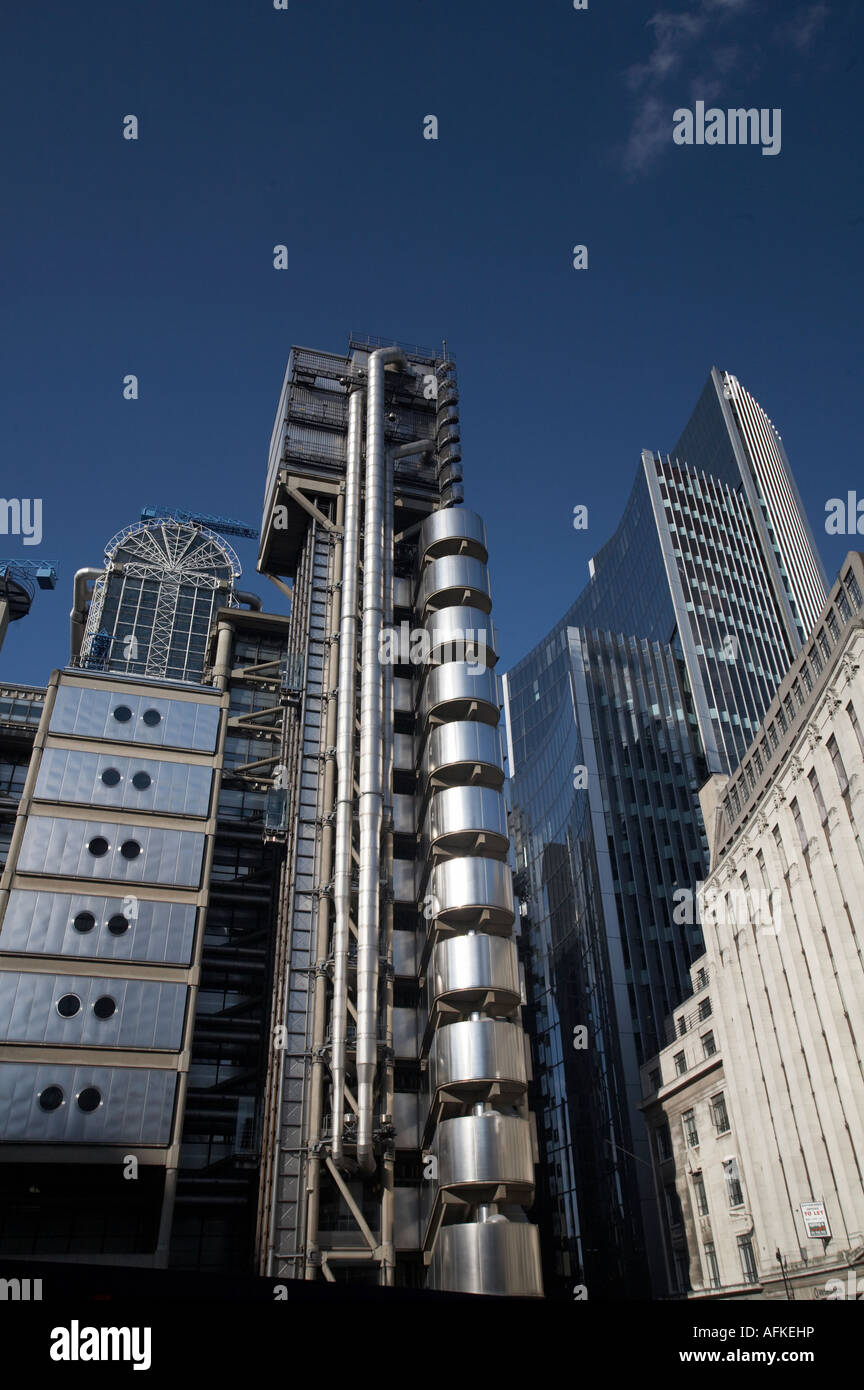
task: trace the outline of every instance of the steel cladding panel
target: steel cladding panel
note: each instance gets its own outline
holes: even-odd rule
[[[132,757],[119,757],[113,754],[48,748],[43,753],[35,790],[35,799],[193,816],[206,819],[209,813],[213,770],[206,766]],[[134,777],[147,777],[147,785],[141,788],[135,786]]]
[[[0,1142],[93,1143],[165,1146],[170,1143],[177,1073],[171,1070],[100,1067],[87,1065],[73,1066],[50,1063],[36,1065],[16,1062],[0,1062]],[[61,1088],[64,1102],[55,1110],[45,1111],[39,1104],[39,1095],[52,1085]],[[86,1088],[94,1088],[100,1092],[100,1105],[87,1113],[78,1107],[77,1098]]]
[[[167,830],[141,825],[79,820],[31,815],[28,819],[17,864],[18,872],[195,887],[200,885],[205,836],[200,832]],[[96,856],[88,848],[89,842],[105,838],[109,847],[106,853]],[[131,859],[121,854],[121,845],[137,842],[141,852]]]
[[[216,704],[148,695],[136,695],[129,689],[114,690],[101,688],[73,686],[60,681],[49,727],[51,733],[146,744],[162,747],[186,748],[204,752],[214,752],[217,742],[220,710]],[[143,716],[152,710],[160,715],[158,722],[145,722]],[[114,710],[129,709],[129,718],[115,719]]]
[[[100,977],[0,971],[0,1033],[6,1042],[52,1045],[142,1048],[177,1051],[181,1048],[187,989],[185,984]],[[76,1014],[65,1018],[57,1009],[60,999],[77,1001]],[[94,1006],[109,1000],[115,1009],[109,1018],[99,1017]]]
[[[158,962],[185,965],[191,960],[197,908],[191,904],[153,901],[134,897],[124,905],[124,898],[15,889],[11,892],[0,932],[0,952],[60,955],[69,957]],[[129,929],[119,933],[107,929],[110,918],[127,915]],[[91,929],[82,931],[74,926],[75,919],[83,914],[91,914],[95,922]]]

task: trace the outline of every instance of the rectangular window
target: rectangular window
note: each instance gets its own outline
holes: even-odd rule
[[[835,643],[839,638],[839,626],[836,614],[833,609],[829,613],[827,619],[827,626]]]
[[[723,1167],[727,1190],[727,1194],[730,1208],[735,1208],[743,1205],[743,1193],[737,1161],[734,1157],[723,1162]]]
[[[758,1282],[758,1273],[752,1243],[752,1238],[749,1234],[736,1238],[745,1282],[753,1284]]]
[[[808,839],[797,799],[797,797],[790,802],[790,810],[792,814],[799,842],[800,848],[806,853],[808,846]]]
[[[677,1076],[678,1075],[683,1075],[687,1069],[686,1063],[685,1054],[682,1050],[674,1055],[674,1063]]]
[[[699,1216],[707,1216],[709,1213],[707,1198],[703,1178],[701,1173],[695,1173],[693,1179],[694,1193],[695,1197],[696,1209]]]
[[[711,1016],[712,1012],[712,1007],[710,998],[706,998],[699,1002],[698,1015],[700,1021],[703,1021]]]
[[[828,739],[827,748],[832,760],[833,766],[839,782],[841,793],[845,793],[848,788],[848,780],[845,768],[835,736],[833,735]]]
[[[710,1105],[712,1118],[717,1136],[730,1132],[730,1126],[724,1093],[720,1093],[712,1098]]]
[[[768,734],[772,750],[778,748],[779,738],[776,724],[773,720],[770,726],[769,725]],[[782,714],[777,717],[782,718]]]
[[[680,1228],[683,1224],[683,1216],[680,1199],[676,1189],[673,1185],[669,1184],[664,1189],[665,1193],[669,1223],[672,1228]]]
[[[655,1132],[655,1139],[657,1156],[660,1162],[664,1162],[669,1161],[672,1157],[672,1149],[671,1136],[668,1122],[664,1122]]]
[[[707,971],[703,966],[697,971],[695,979],[696,987],[698,989],[704,988],[708,982],[708,975]]]
[[[713,1056],[717,1051],[715,1038],[712,1030],[702,1035],[703,1053],[706,1058]]]
[[[772,834],[777,852],[779,857],[784,874],[788,873],[788,864],[786,856],[781,833],[778,826],[774,826],[772,830]]]
[[[862,603],[862,598],[861,591],[856,578],[850,570],[844,578],[846,589],[852,604],[856,610],[860,608]]]
[[[791,695],[784,696],[783,704],[787,718],[788,723],[793,723],[795,719],[795,707]]]
[[[704,1251],[710,1286],[714,1288],[720,1288],[720,1277],[718,1264],[716,1256],[715,1247],[713,1243],[706,1243],[704,1247]]]
[[[860,750],[864,756],[864,735],[853,705],[851,701],[846,706],[846,711],[858,742]]]
[[[808,779],[819,813],[821,822],[824,824],[827,817],[827,812],[821,790],[815,770],[811,770],[808,775]]]
[[[801,680],[805,689],[808,693],[812,691],[813,687],[813,679],[808,667],[805,663],[800,670]]]
[[[793,683],[793,692],[798,705],[803,706],[805,700],[805,696],[798,678]]]
[[[698,1131],[695,1120],[695,1112],[692,1110],[683,1113],[682,1119],[687,1147],[698,1147],[699,1142],[698,1135]]]

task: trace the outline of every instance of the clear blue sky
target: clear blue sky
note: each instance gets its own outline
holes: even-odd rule
[[[825,499],[864,485],[859,449],[861,322],[861,33],[854,0],[807,4],[729,0],[593,0],[580,12],[567,0],[291,0],[283,13],[268,0],[159,0],[79,5],[50,1],[6,7],[2,56],[3,186],[2,495],[44,499],[43,554],[61,563],[61,584],[9,631],[0,659],[0,679],[39,682],[66,659],[73,570],[101,562],[105,541],[153,501],[260,519],[268,441],[286,356],[292,342],[343,351],[349,329],[416,342],[448,341],[461,373],[466,502],[485,514],[491,535],[495,614],[508,667],[549,628],[587,580],[587,562],[617,523],[643,447],[671,448],[713,363],[736,373],[780,428],[831,576],[852,542],[824,535]],[[672,145],[672,111],[695,103],[782,109],[782,152]],[[240,542],[245,584],[280,612],[279,592],[254,572],[255,546]],[[0,535],[0,555],[31,559],[36,549]],[[122,400],[124,374],[139,375],[140,400]],[[290,270],[272,269],[273,244],[288,244]],[[572,530],[574,504],[589,506],[589,532]],[[572,246],[588,244],[589,270],[572,269]],[[122,117],[139,116],[140,140],[122,139]],[[422,139],[424,115],[438,115],[438,142]]]

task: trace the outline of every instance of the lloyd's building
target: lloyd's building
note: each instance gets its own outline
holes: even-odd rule
[[[521,934],[529,950],[529,1015],[536,1081],[532,1101],[538,1120],[542,1158],[537,1200],[547,1292],[571,1297],[574,1283],[583,1283],[590,1297],[628,1298],[667,1290],[641,1103],[639,1065],[664,1045],[663,1021],[691,990],[689,967],[703,949],[699,926],[674,922],[675,893],[708,877],[708,851],[697,792],[710,775],[734,770],[826,599],[825,578],[778,431],[736,377],[714,369],[678,442],[666,457],[645,451],[618,530],[592,561],[590,583],[550,634],[504,678],[517,866],[522,904]]]
[[[459,409],[454,365],[443,353],[352,338],[345,353],[292,348],[273,430],[258,565],[290,599],[290,616],[262,613],[259,599],[236,589],[240,563],[223,537],[193,518],[151,517],[114,537],[103,569],[76,575],[71,662],[51,677],[0,885],[0,1248],[5,1257],[257,1273],[278,1279],[541,1296],[539,1233],[528,1217],[535,1189],[536,1131],[527,1101],[531,1072],[504,794],[504,753],[484,522],[462,503]],[[404,627],[425,640],[394,647],[381,637]]]

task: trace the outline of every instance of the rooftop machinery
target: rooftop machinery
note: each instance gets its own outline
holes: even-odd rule
[[[462,509],[460,430],[454,365],[436,354],[352,337],[346,356],[293,348],[272,436],[258,570],[293,580],[290,649],[304,654],[305,679],[301,697],[286,713],[280,773],[290,804],[274,1010],[275,1027],[259,1201],[259,1268],[268,1275],[434,1287],[441,1290],[540,1296],[538,1233],[524,1212],[533,1199],[536,1141],[526,1099],[529,1071],[507,831],[495,632],[491,622],[485,527],[477,515]]]
[[[36,586],[44,590],[55,589],[57,580],[57,568],[51,561],[24,561],[0,560],[0,647],[2,645],[9,622],[18,620],[29,613],[35,593]]]

